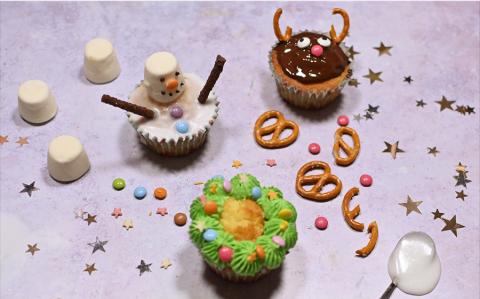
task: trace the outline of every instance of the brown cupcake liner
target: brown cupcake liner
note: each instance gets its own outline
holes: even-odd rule
[[[192,136],[188,136],[188,138],[181,138],[177,140],[168,140],[163,139],[159,142],[157,138],[153,139],[146,137],[142,134],[138,134],[141,143],[142,143],[159,154],[166,156],[182,156],[187,155],[192,152],[201,147],[205,142],[207,138],[209,130],[204,131]]]
[[[213,271],[224,279],[232,282],[239,283],[248,283],[256,281],[271,271],[271,270],[268,269],[264,267],[260,272],[253,276],[242,276],[238,275],[230,268],[225,268],[222,270],[218,269],[213,265],[207,262],[206,263]]]

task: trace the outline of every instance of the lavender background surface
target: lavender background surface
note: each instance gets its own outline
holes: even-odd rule
[[[10,142],[0,145],[1,207],[1,298],[378,298],[390,282],[387,270],[387,259],[400,237],[412,230],[423,230],[435,240],[444,271],[437,288],[424,298],[479,298],[479,81],[479,3],[101,3],[1,3],[0,24],[1,70],[0,135],[8,135]],[[173,214],[187,211],[191,201],[200,194],[202,187],[192,184],[218,174],[230,177],[240,172],[253,173],[264,185],[277,185],[297,208],[299,241],[287,257],[282,269],[253,284],[241,285],[227,283],[207,269],[188,236],[188,226],[178,227],[173,224]],[[99,103],[103,92],[123,99],[143,77],[143,64],[148,55],[161,49],[175,53],[184,71],[196,73],[206,79],[217,53],[229,59],[216,88],[221,104],[220,114],[203,149],[186,158],[162,158],[142,147],[122,111]],[[344,7],[351,16],[351,30],[346,42],[360,52],[353,63],[354,75],[361,83],[358,88],[347,86],[340,101],[321,111],[303,111],[288,106],[279,98],[267,63],[267,54],[275,40],[271,24],[273,13],[280,5],[285,10],[280,23],[282,28],[327,30],[333,21],[340,31],[342,18],[330,15],[333,7]],[[50,178],[46,167],[48,142],[60,134],[72,134],[82,141],[93,166],[86,176],[72,184],[60,184]],[[345,185],[341,195],[331,202],[319,203],[303,200],[294,191],[296,170],[304,163],[315,159],[326,160]],[[17,89],[21,82],[30,79],[42,79],[48,83],[56,97],[59,108],[57,118],[43,126],[30,126],[19,117],[17,109]],[[122,69],[120,77],[107,85],[92,85],[82,74],[83,50],[88,40],[98,36],[110,39],[116,48]],[[294,144],[284,149],[268,150],[259,147],[251,135],[256,116],[269,109],[277,109],[300,125],[300,136]],[[350,188],[357,185],[361,173],[372,174],[374,186],[362,189],[355,201],[361,204],[362,213],[358,220],[367,223],[375,219],[379,225],[380,236],[375,251],[366,259],[356,258],[353,252],[368,242],[368,235],[352,231],[344,222],[340,208],[342,196]],[[331,152],[337,117],[345,113],[361,137],[362,149],[356,163],[346,168],[334,166]],[[468,166],[470,183],[464,191],[469,195],[464,202],[455,198],[455,167],[459,161]],[[464,116],[452,111],[440,111],[437,102],[443,95],[459,104],[475,106],[476,115]],[[458,239],[450,232],[440,232],[444,224],[430,214],[437,208],[467,227],[458,230]],[[351,115],[362,112],[369,104],[381,106],[374,120],[355,122]],[[419,207],[422,213],[405,216],[405,209],[397,204],[406,201],[408,195],[424,202]],[[398,141],[405,151],[395,159],[383,152],[385,142]],[[77,207],[97,215],[97,223],[90,224],[73,217]],[[325,215],[329,221],[329,229],[321,232],[312,227],[316,215]],[[88,244],[97,238],[108,241],[106,251],[93,254]],[[170,195],[163,201],[154,200],[151,194],[156,186],[166,186]],[[141,202],[132,198],[133,188],[144,185],[151,193]],[[369,69],[382,72],[383,82],[370,83],[363,77]],[[123,177],[128,184],[125,190],[116,193],[110,185],[115,177]],[[374,49],[381,41],[393,47],[391,56],[379,56]],[[140,276],[136,268],[141,259],[152,264],[152,272]],[[29,197],[20,191],[23,183],[32,182],[40,189]],[[317,141],[323,149],[318,156],[309,155],[307,145]],[[40,250],[33,257],[25,252],[28,244],[38,243]],[[121,225],[126,218],[133,218],[135,227],[127,232]],[[98,270],[90,276],[84,271],[85,263],[94,263]],[[117,219],[109,215],[115,207],[121,207],[125,215]],[[169,214],[165,218],[155,214],[156,207],[168,207]],[[21,136],[28,136],[30,144],[20,147],[14,142]],[[427,154],[427,146],[437,146],[441,153],[436,157]],[[168,270],[160,269],[160,262],[169,257],[173,264]],[[278,166],[271,168],[264,165],[267,158],[277,159]],[[235,158],[244,164],[238,171],[230,166]],[[415,99],[428,102],[424,109],[415,106]],[[415,80],[410,86],[402,80],[408,74]],[[397,290],[391,298],[410,298]]]

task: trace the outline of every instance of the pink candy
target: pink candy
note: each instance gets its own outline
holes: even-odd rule
[[[276,244],[280,247],[285,247],[285,240],[280,236],[277,235],[272,237],[272,242]]]
[[[343,126],[347,126],[349,124],[349,120],[348,116],[344,115],[342,115],[338,117],[337,120],[338,125]]]
[[[373,179],[370,175],[366,174],[362,174],[360,178],[360,184],[365,187],[367,187],[371,186],[373,182]]]
[[[205,194],[204,196],[203,194],[199,196],[199,199],[202,204],[205,204],[206,203],[206,199]]]
[[[230,193],[232,188],[231,182],[229,180],[225,180],[223,184],[223,186],[224,190],[228,193]]]
[[[328,227],[328,220],[324,217],[320,216],[316,218],[315,222],[315,226],[317,229],[324,230]]]
[[[311,143],[308,148],[310,153],[315,155],[320,153],[320,145],[316,143]]]
[[[223,262],[227,263],[231,261],[233,257],[233,249],[223,246],[218,250],[219,259]]]
[[[311,50],[311,54],[317,57],[321,56],[323,53],[323,48],[319,45],[315,45],[313,46],[312,46]]]

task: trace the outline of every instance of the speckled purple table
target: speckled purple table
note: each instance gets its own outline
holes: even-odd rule
[[[438,286],[427,298],[479,298],[479,262],[479,3],[471,3],[134,3],[1,3],[1,110],[0,135],[8,135],[9,141],[1,145],[1,298],[378,298],[390,282],[386,266],[388,256],[401,236],[412,230],[425,231],[435,239],[444,271]],[[241,285],[227,283],[208,270],[188,238],[187,227],[176,227],[172,220],[176,211],[186,212],[192,199],[200,193],[201,187],[193,184],[218,173],[230,177],[241,171],[253,173],[265,184],[279,186],[297,208],[299,240],[280,270],[253,284]],[[121,111],[100,103],[100,96],[105,92],[124,99],[143,76],[143,63],[148,55],[161,49],[175,53],[183,69],[207,77],[217,52],[229,59],[216,89],[221,101],[221,112],[203,149],[186,158],[168,159],[153,154],[137,142],[136,134]],[[354,76],[362,84],[357,87],[346,86],[342,100],[324,110],[307,112],[288,107],[278,96],[267,62],[267,54],[275,39],[271,25],[273,12],[280,5],[285,9],[281,23],[291,25],[296,31],[304,28],[327,30],[332,21],[341,28],[341,19],[330,15],[331,8],[339,6],[347,9],[351,17],[351,31],[346,43],[362,53],[354,57]],[[333,172],[342,179],[345,188],[337,199],[323,203],[310,202],[297,196],[293,186],[297,169],[306,162],[317,158],[333,164],[331,152],[336,116],[346,113],[361,137],[362,150],[356,162],[348,168],[333,167]],[[71,184],[60,184],[50,179],[46,167],[47,145],[54,137],[63,134],[71,134],[82,140],[93,166],[85,177]],[[43,126],[31,126],[19,118],[17,110],[17,88],[22,81],[35,78],[45,80],[52,88],[59,106],[59,113],[53,121]],[[82,75],[83,47],[88,40],[98,36],[106,37],[114,42],[122,68],[121,76],[109,85],[92,85]],[[377,247],[367,259],[355,258],[354,251],[367,243],[368,235],[351,231],[344,221],[340,209],[342,195],[366,172],[374,177],[374,186],[362,189],[358,200],[362,208],[361,222],[378,221],[380,233]],[[261,149],[252,139],[252,125],[260,113],[274,107],[301,125],[300,137],[292,146],[278,150]],[[133,200],[133,187],[143,185],[149,190],[161,185],[168,189],[169,197],[161,203],[150,196],[142,201]],[[465,115],[449,110],[440,111],[437,102],[443,95],[459,104],[474,106],[477,114]],[[454,215],[465,228],[459,229],[457,238],[450,231],[440,232],[445,224],[430,213],[438,208],[449,219]],[[468,178],[472,181],[467,188],[455,187],[455,167],[459,161],[468,166]],[[419,207],[422,213],[405,216],[405,209],[397,204],[406,201],[408,195],[423,202]],[[364,111],[368,104],[381,106],[373,120],[353,121],[353,115]],[[398,140],[403,151],[395,160],[383,150],[385,141],[392,143]],[[73,216],[78,207],[97,216],[97,222],[90,225]],[[323,232],[311,227],[317,214],[329,218],[329,228]],[[371,84],[363,77],[369,70],[382,71],[383,82]],[[89,245],[97,237],[108,242],[105,253],[99,251],[93,254]],[[127,183],[125,191],[115,192],[110,185],[115,177],[123,177]],[[373,48],[381,42],[393,46],[390,55],[379,56]],[[323,151],[315,158],[306,149],[310,142],[319,142]],[[150,272],[140,276],[136,267],[142,259],[152,264]],[[19,192],[23,184],[32,182],[40,189],[31,195]],[[132,217],[135,227],[128,232],[122,227],[122,221]],[[115,207],[121,207],[125,215],[117,219],[109,215]],[[41,250],[33,256],[24,251],[34,242]],[[156,207],[166,207],[170,213],[165,218],[155,214]],[[437,146],[440,152],[436,157],[427,154],[426,147]],[[174,263],[167,271],[159,267],[165,257]],[[90,276],[83,269],[93,262],[98,270]],[[234,158],[242,161],[244,166],[237,170],[230,166]],[[468,195],[464,202],[454,197],[462,188]],[[264,164],[268,158],[277,159],[278,166],[271,168]],[[14,142],[20,137],[28,137],[29,144],[22,146]],[[428,104],[423,109],[415,106],[421,98]],[[410,297],[396,290],[392,298]],[[415,80],[409,85],[402,79],[409,75]]]

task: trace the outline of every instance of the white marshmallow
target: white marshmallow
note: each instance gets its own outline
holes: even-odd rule
[[[156,52],[146,59],[144,73],[144,84],[147,89],[149,97],[160,103],[166,104],[175,101],[181,95],[185,88],[185,81],[177,60],[174,55],[168,52]]]
[[[84,60],[84,72],[87,79],[93,83],[106,83],[114,80],[120,73],[120,66],[114,49],[112,45],[108,40],[100,38],[96,38],[89,41],[85,47]]]
[[[78,179],[84,175],[90,168],[90,163],[87,155],[82,145],[78,139],[72,136],[67,135],[63,135],[57,137],[50,142],[48,150],[48,159],[47,164],[50,175],[56,180],[62,182],[70,182]]]
[[[18,109],[21,117],[28,122],[36,124],[44,123],[52,119],[55,115],[57,111],[57,105],[54,96],[46,83],[40,80],[30,80],[21,84],[18,91]]]

